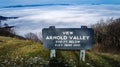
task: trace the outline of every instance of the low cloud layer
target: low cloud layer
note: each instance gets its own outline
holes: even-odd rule
[[[74,28],[78,28],[82,25],[84,25],[91,26],[89,25],[94,24],[101,19],[113,18],[117,18],[120,17],[120,5],[75,5],[73,6],[47,6],[37,7],[33,7],[25,8],[27,7],[21,8],[4,8],[0,9],[0,15],[6,16],[10,16],[19,17],[18,19],[13,19],[6,21],[2,22],[5,23],[7,23],[11,25],[15,25],[16,26],[16,30],[17,34],[22,35],[26,34],[27,33],[32,32],[36,33],[37,32],[41,32],[41,29],[44,28],[51,26],[56,26],[58,28],[64,27],[66,28],[70,27]]]

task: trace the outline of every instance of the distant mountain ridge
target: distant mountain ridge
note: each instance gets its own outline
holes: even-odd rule
[[[32,5],[18,5],[8,6],[2,7],[5,8],[11,8],[24,7],[31,7],[44,6],[52,6],[59,5],[63,6],[67,5],[67,6],[72,4],[34,4]]]
[[[1,8],[12,8],[25,7],[31,7],[44,6],[63,6],[76,5],[120,5],[118,4],[103,4],[95,3],[91,3],[85,4],[87,3],[75,4],[68,4],[70,3],[66,4],[67,3],[63,4],[65,3],[61,4],[63,3],[59,4],[33,4],[27,5],[29,4],[25,5],[20,5],[22,4],[18,5],[13,5],[0,7]]]
[[[0,21],[10,19],[17,19],[19,17],[8,17],[0,16]]]

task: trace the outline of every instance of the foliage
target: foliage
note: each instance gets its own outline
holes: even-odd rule
[[[116,19],[110,18],[112,19],[105,20],[107,21],[103,20],[100,21],[96,24],[92,25],[92,26],[94,29],[95,33],[93,34],[95,34],[94,39],[95,37],[95,43],[94,50],[96,51],[97,50],[103,52],[115,53],[119,53],[120,51],[120,33],[119,35],[120,31],[120,18]]]

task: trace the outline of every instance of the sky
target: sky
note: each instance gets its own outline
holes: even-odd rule
[[[0,0],[0,6],[4,6],[17,5],[24,5],[37,4],[62,4],[60,3],[65,4],[92,4],[90,3],[94,4],[92,3],[97,4],[120,4],[120,0]]]

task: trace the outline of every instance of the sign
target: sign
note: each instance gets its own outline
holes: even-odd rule
[[[93,45],[93,40],[94,34],[93,36],[94,32],[92,28],[88,28],[85,26],[84,26],[80,28],[56,28],[53,26],[52,26],[48,28],[44,28],[42,31],[43,41],[44,47],[51,49],[74,49],[72,50],[77,49],[91,49]]]

